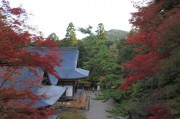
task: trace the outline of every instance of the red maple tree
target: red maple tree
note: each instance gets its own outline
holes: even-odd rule
[[[133,60],[127,62],[123,64],[125,67],[129,72],[128,76],[124,79],[124,83],[119,87],[120,90],[124,90],[129,88],[130,87],[135,83],[138,81],[145,80],[159,73],[160,70],[164,63],[163,64],[163,59],[168,59],[166,58],[171,57],[173,51],[179,47],[179,40],[178,42],[179,36],[180,22],[180,17],[179,0],[156,0],[149,2],[147,6],[138,6],[138,12],[136,12],[132,14],[132,18],[130,21],[133,25],[138,31],[138,32],[134,34],[130,34],[127,39],[125,43],[135,45],[137,46],[136,50],[137,54],[134,56]],[[155,105],[153,108],[153,106],[148,110],[154,115],[149,118],[152,119],[164,119],[169,118],[167,109],[163,109],[163,113],[161,113],[162,109],[160,106]],[[163,108],[167,108],[164,105]]]
[[[11,8],[8,1],[2,0],[0,4],[1,5],[0,10],[0,69],[0,79],[4,81],[0,85],[0,114],[2,118],[22,118],[26,119],[35,118],[39,119],[46,118],[52,113],[52,110],[46,108],[38,109],[31,106],[39,99],[45,96],[38,96],[28,89],[28,87],[22,89],[18,89],[11,87],[2,88],[5,82],[10,82],[12,85],[17,75],[22,75],[18,70],[25,66],[28,70],[32,71],[38,78],[37,68],[48,72],[57,77],[58,77],[54,69],[54,66],[59,66],[60,64],[59,54],[55,53],[56,48],[56,44],[49,39],[44,39],[43,37],[32,34],[29,31],[35,30],[26,24],[26,20],[28,17],[28,15],[24,9],[19,7],[17,8]],[[43,50],[42,46],[50,47],[48,53],[45,55],[41,55],[37,52],[30,52],[27,48],[31,43],[41,50]],[[35,86],[37,82],[35,82],[24,79],[24,82]],[[39,77],[38,80],[42,80],[42,77]]]

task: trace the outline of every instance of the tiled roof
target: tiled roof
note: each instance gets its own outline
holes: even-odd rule
[[[52,105],[61,97],[64,92],[65,92],[66,88],[64,87],[55,86],[51,85],[52,86],[43,86],[37,90],[36,94],[41,95],[46,95],[46,98],[44,98],[40,100],[36,101],[38,102],[32,107],[42,107],[50,105]]]
[[[19,90],[24,89],[26,89],[31,90],[34,94],[41,95],[46,95],[46,98],[41,99],[36,102],[37,103],[32,106],[34,107],[41,107],[45,106],[52,105],[60,98],[65,91],[66,88],[65,87],[61,87],[50,85],[52,86],[47,86],[41,85],[41,82],[40,77],[44,76],[43,75],[43,72],[37,68],[35,69],[37,73],[37,75],[35,75],[34,71],[30,71],[28,68],[24,67],[22,69],[18,69],[19,74],[14,75],[14,80],[10,81],[6,80],[1,77],[0,78],[0,84],[4,83],[3,84],[1,87],[2,88],[15,88]],[[2,70],[0,71],[5,71],[6,69],[6,67],[4,67],[0,69]]]
[[[60,68],[59,66],[56,66],[55,68],[56,72],[57,72],[61,79],[67,79],[69,80],[80,79],[88,77],[89,73],[89,71],[84,69],[78,68],[77,67],[78,58],[79,54],[79,51],[77,47],[69,47],[65,48],[61,48],[55,51],[58,53],[60,53],[60,58],[62,61]],[[40,51],[39,49],[32,47],[27,48],[32,51],[34,51],[40,53],[41,55],[45,55],[48,50],[49,49],[44,48],[43,51]],[[51,83],[53,84],[51,85],[57,85],[58,79],[53,76],[54,75],[49,75]]]

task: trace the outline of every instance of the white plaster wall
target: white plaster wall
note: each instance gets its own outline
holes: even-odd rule
[[[63,87],[67,88],[66,89],[66,96],[73,96],[73,86],[71,85],[64,85]],[[60,87],[62,87],[61,85]]]

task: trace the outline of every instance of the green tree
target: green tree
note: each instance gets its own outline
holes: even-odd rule
[[[94,32],[91,31],[91,27],[87,27],[89,28],[80,28],[80,30],[83,34],[87,34],[90,35],[81,40],[78,44],[80,50],[80,54],[79,63],[80,66],[90,70],[90,75],[89,77],[93,83],[94,81],[95,83],[100,82],[100,79],[104,79],[103,77],[110,71],[110,67],[108,66],[114,66],[110,64],[112,63],[112,53],[112,51],[111,53],[107,46],[107,45],[103,40],[99,39],[99,36],[92,33]],[[105,81],[104,83],[103,81],[103,85],[106,85]]]
[[[57,37],[56,33],[52,32],[54,33],[52,33],[47,37],[55,41],[58,40],[60,40],[58,36]]]
[[[51,39],[52,40],[60,47],[61,46],[61,42],[58,36],[57,36],[54,32],[50,34],[47,38]]]
[[[105,42],[108,40],[107,37],[105,29],[103,23],[99,23],[98,26],[97,31],[96,32],[99,39]]]
[[[135,111],[136,107],[139,103],[138,104],[138,99],[141,98],[140,96],[136,98],[135,97],[134,90],[132,89],[121,91],[117,90],[118,86],[122,83],[122,80],[119,80],[126,76],[126,72],[121,64],[122,63],[126,61],[131,60],[134,54],[134,50],[133,52],[134,46],[131,46],[125,45],[125,39],[122,39],[115,42],[111,45],[109,49],[113,54],[114,55],[110,58],[113,59],[113,65],[108,66],[111,70],[107,72],[105,79],[107,86],[106,90],[102,91],[102,92],[97,98],[97,99],[105,101],[110,100],[108,99],[112,98],[114,99],[116,103],[115,107],[111,110],[106,110],[113,116],[128,116],[129,118],[130,119],[135,115],[136,112],[136,115],[138,111]]]
[[[90,35],[88,36],[94,35],[92,31],[92,29],[93,27],[89,25],[88,28],[82,28],[82,27],[78,29],[81,33],[86,34]]]
[[[108,111],[114,116],[127,116],[131,119],[136,117],[138,119],[142,119],[146,117],[147,113],[144,109],[144,108],[147,104],[148,100],[142,100],[147,96],[145,92],[150,91],[148,86],[143,88],[143,84],[139,84],[135,86],[134,87],[124,91],[121,91],[117,90],[118,87],[122,82],[123,81],[118,79],[123,79],[126,75],[126,71],[125,71],[123,66],[121,65],[123,62],[131,60],[134,55],[134,51],[135,46],[130,46],[125,44],[125,39],[117,40],[119,41],[109,42],[110,41],[104,42],[104,41],[100,39],[98,35],[93,34],[88,36],[80,41],[78,45],[80,49],[80,53],[79,64],[80,66],[90,70],[90,81],[94,82],[94,84],[100,84],[102,87],[102,93],[96,98],[101,100],[106,101],[111,98],[112,98],[116,101],[116,105],[113,109]],[[139,105],[143,105],[140,108]]]
[[[69,24],[66,31],[65,39],[63,40],[67,40],[66,41],[69,47],[70,46],[77,46],[78,42],[77,38],[76,37],[75,31],[76,31],[74,24],[72,22],[70,23]]]

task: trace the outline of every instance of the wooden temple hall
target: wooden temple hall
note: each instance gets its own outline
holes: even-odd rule
[[[39,78],[30,70],[26,67],[23,67],[19,69],[20,74],[14,77],[14,81],[13,83],[8,81],[2,77],[0,75],[0,84],[4,84],[0,87],[3,88],[10,88],[23,89],[30,86],[29,90],[38,95],[46,95],[47,97],[48,98],[39,99],[32,107],[38,107],[50,106],[54,104],[60,99],[62,98],[68,100],[72,100],[77,92],[77,84],[78,80],[81,80],[87,78],[89,74],[89,71],[77,67],[77,64],[79,52],[77,47],[74,47],[70,48],[62,48],[55,51],[61,53],[60,57],[62,60],[61,66],[59,67],[55,67],[55,69],[60,77],[62,78],[58,79],[56,78],[52,75],[48,74],[48,73],[41,70],[37,67],[38,68],[35,68],[37,72],[40,77],[44,77],[43,79],[45,80],[41,81],[37,79]],[[34,47],[28,47],[28,49],[32,52],[37,52],[41,55],[44,55],[48,53],[48,49],[44,48],[43,50],[40,50]],[[36,82],[36,85],[30,83],[21,82],[25,79],[28,82],[28,81],[32,81]],[[5,71],[8,69],[5,67],[1,67],[0,71]]]
[[[77,94],[82,90],[78,89],[77,88],[78,80],[86,79],[88,77],[89,73],[89,71],[84,69],[78,68],[77,65],[79,53],[79,51],[77,47],[69,47],[67,48],[62,48],[57,51],[61,53],[60,57],[62,60],[61,67],[55,67],[55,69],[60,77],[60,79],[56,79],[54,76],[46,74],[45,72],[44,76],[46,77],[44,81],[43,81],[45,85],[54,85],[56,86],[65,88],[65,91],[61,97],[61,99],[70,100],[74,99],[75,95],[79,95]]]
[[[62,96],[61,98],[69,99],[73,99],[75,95],[76,92],[77,94],[77,88],[78,80],[87,78],[89,74],[89,72],[90,71],[79,68],[77,68],[78,57],[79,55],[79,51],[77,47],[74,47],[70,48],[62,48],[58,51],[61,52],[60,58],[61,56],[62,62],[61,67],[55,67],[55,69],[58,73],[61,78],[59,80],[52,76],[49,76],[50,79],[53,85],[56,85],[61,87],[65,87],[66,89],[66,90]]]

